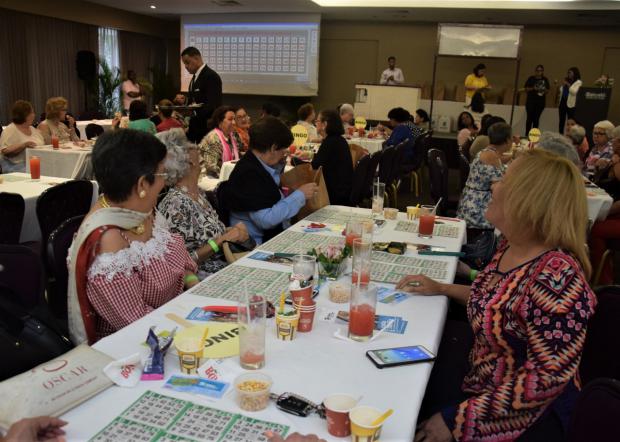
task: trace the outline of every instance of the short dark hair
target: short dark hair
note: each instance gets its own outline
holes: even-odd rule
[[[506,123],[499,122],[490,126],[488,130],[489,141],[491,145],[496,145],[503,144],[510,140],[512,136],[512,130],[511,126]]]
[[[569,71],[572,71],[574,75],[574,80],[580,80],[581,78],[580,70],[576,67],[573,67],[569,68]]]
[[[141,100],[133,100],[130,105],[129,110],[129,120],[132,121],[148,118],[147,111],[147,106],[145,102]]]
[[[306,103],[299,107],[298,111],[297,112],[299,120],[305,121],[315,110],[314,111],[314,106],[310,103]]]
[[[344,127],[341,119],[338,112],[334,110],[328,109],[326,110],[322,110],[319,115],[320,120],[326,123],[325,131],[327,135],[344,135]]]
[[[421,118],[423,122],[429,122],[430,120],[428,113],[423,109],[420,108],[415,111],[416,114]]]
[[[479,134],[480,135],[488,135],[488,131],[489,127],[496,123],[506,123],[505,119],[502,119],[504,118],[498,116],[494,116],[490,114],[486,114],[482,119],[481,124],[481,128]]]
[[[392,119],[399,123],[402,123],[410,120],[411,115],[410,114],[407,110],[401,107],[397,107],[390,110],[387,115],[388,119]]]
[[[269,115],[275,117],[279,117],[281,112],[279,107],[271,103],[264,103],[262,106],[262,111],[263,111],[265,115]]]
[[[470,108],[473,112],[479,113],[483,113],[485,109],[485,101],[483,95],[479,92],[475,92],[471,99]]]
[[[477,76],[479,71],[483,69],[486,69],[486,65],[482,63],[478,63],[473,69],[473,73]]]
[[[109,131],[98,137],[93,149],[92,156],[93,171],[102,192],[106,194],[112,201],[119,202],[125,201],[131,194],[133,188],[137,183],[140,177],[145,176],[148,182],[153,183],[158,165],[165,159],[167,152],[166,146],[154,136],[145,132],[129,129],[119,129],[114,131]]]
[[[395,62],[396,58],[395,56],[389,56],[387,60],[389,60],[387,61],[394,60]]]
[[[172,116],[173,110],[171,109],[161,109],[162,106],[166,107],[171,106],[174,104],[168,99],[163,99],[158,103],[159,109],[159,111],[164,117],[169,118]]]
[[[262,153],[267,152],[274,146],[278,150],[288,148],[293,142],[293,136],[290,130],[282,121],[275,117],[271,116],[267,116],[252,124],[249,130],[250,148]]]
[[[197,56],[201,56],[201,54],[199,50],[196,47],[190,46],[186,48],[181,52],[181,57],[186,56],[194,57]]]
[[[234,112],[234,109],[232,107],[225,105],[219,107],[214,110],[210,120],[208,122],[208,130],[212,130],[218,127],[220,123],[224,120],[227,113],[230,112]]]
[[[538,64],[535,69],[536,69],[536,70],[540,68],[541,69],[544,71],[544,66],[542,64]]]
[[[33,106],[30,102],[23,100],[17,100],[13,105],[11,110],[12,122],[15,124],[23,124],[27,118],[30,113],[34,112]]]
[[[461,130],[467,127],[462,122],[462,118],[464,115],[469,116],[473,125],[475,126],[475,120],[470,112],[464,111],[459,114],[459,115],[457,119],[457,130]]]

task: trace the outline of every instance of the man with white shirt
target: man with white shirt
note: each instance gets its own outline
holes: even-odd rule
[[[144,94],[143,94],[141,90],[140,85],[137,81],[137,77],[135,71],[131,70],[128,70],[127,75],[127,79],[123,82],[121,87],[123,100],[123,110],[128,112],[131,102],[135,100],[140,100]]]
[[[388,69],[384,70],[381,76],[380,84],[385,85],[399,85],[404,83],[404,76],[401,69],[395,67],[396,63],[396,60],[394,56],[390,56],[388,59]]]

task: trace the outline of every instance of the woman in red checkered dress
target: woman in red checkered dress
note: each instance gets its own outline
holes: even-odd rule
[[[92,159],[94,172],[103,193],[83,222],[69,251],[69,263],[70,269],[68,303],[70,332],[74,343],[93,342],[128,325],[177,296],[186,288],[197,283],[196,266],[186,251],[183,239],[169,231],[165,219],[154,210],[158,196],[165,184],[164,162],[167,152],[165,146],[152,135],[128,129],[124,129],[101,136],[94,147]]]

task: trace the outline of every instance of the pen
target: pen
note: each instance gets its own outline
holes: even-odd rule
[[[465,256],[465,252],[456,252],[442,251],[420,250],[419,252],[418,250],[418,255],[440,256],[448,256],[461,257]]]

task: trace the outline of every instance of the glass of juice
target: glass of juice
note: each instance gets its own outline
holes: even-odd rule
[[[422,206],[420,210],[419,221],[419,231],[418,233],[420,237],[432,238],[433,233],[435,220],[436,216],[434,210],[434,206]]]
[[[266,299],[261,295],[243,296],[238,306],[240,364],[243,369],[258,369],[263,367],[265,363],[265,337],[266,315]]]
[[[362,237],[362,232],[363,226],[361,222],[356,220],[349,220],[346,225],[346,229],[345,232],[346,238],[345,242],[348,247],[353,247],[353,242],[354,240]]]
[[[380,182],[376,181],[373,184],[372,212],[373,215],[378,215],[380,216],[383,212],[384,199],[385,191],[385,183]]]
[[[377,293],[377,286],[372,283],[365,285],[353,285],[351,293],[348,336],[352,339],[358,341],[367,341],[372,337],[375,324],[375,316]]]
[[[359,280],[359,285],[368,285],[370,282],[370,272],[372,248],[372,242],[361,238],[358,238],[353,241],[352,273],[352,284],[357,285]]]
[[[32,156],[29,161],[31,178],[32,180],[40,179],[40,158],[37,156]]]

